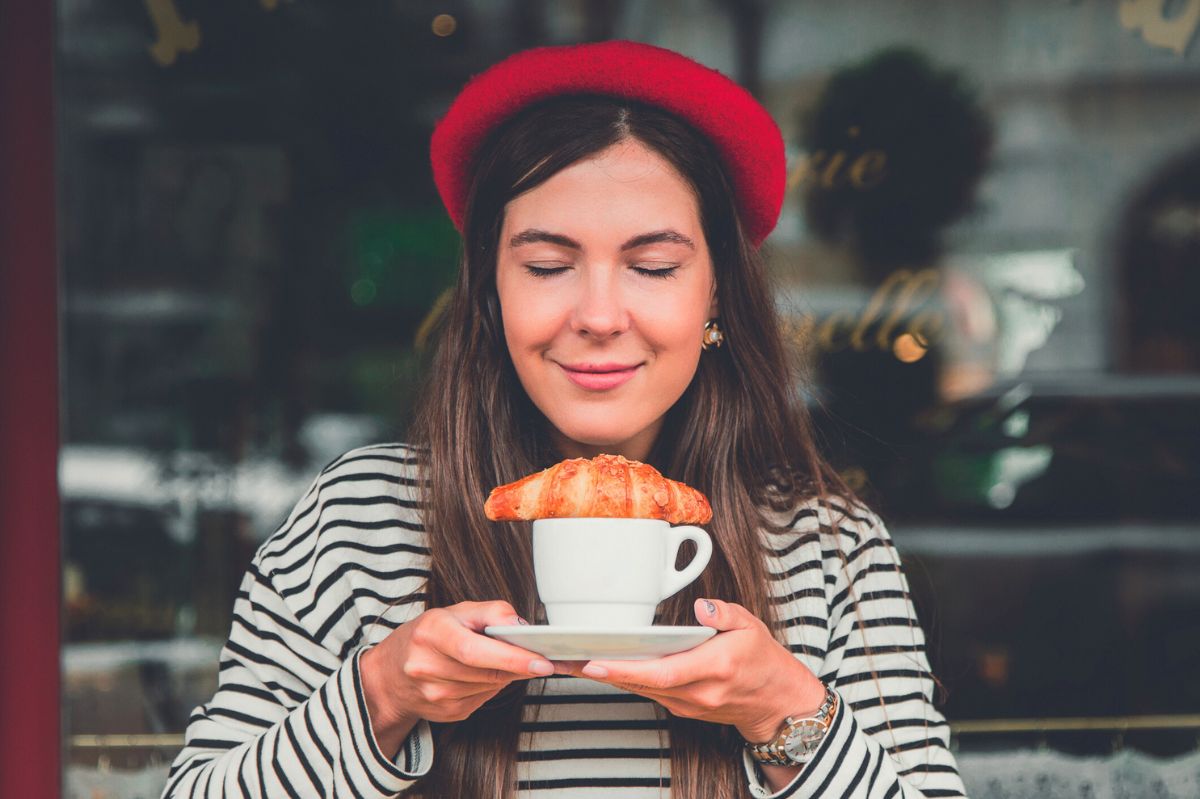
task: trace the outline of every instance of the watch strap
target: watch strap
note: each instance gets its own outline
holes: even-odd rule
[[[779,733],[772,739],[766,742],[758,743],[746,741],[744,746],[755,761],[762,764],[787,766],[802,765],[810,759],[829,730],[839,702],[838,695],[826,684],[825,689],[825,699],[815,715],[802,718],[787,716]],[[786,751],[785,746],[790,736],[801,731],[807,731],[804,741],[804,746],[797,759]]]

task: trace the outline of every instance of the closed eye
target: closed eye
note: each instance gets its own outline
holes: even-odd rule
[[[634,271],[641,275],[657,279],[665,279],[674,277],[674,272],[680,267],[676,265],[667,268],[651,269],[640,267],[632,267]],[[529,274],[540,278],[549,277],[571,268],[566,266],[553,268],[537,267],[530,264],[523,265]]]
[[[530,274],[536,277],[548,277],[566,270],[570,267],[548,268],[539,268],[525,263],[524,267]]]
[[[678,265],[667,268],[653,269],[648,269],[637,267],[632,268],[640,274],[660,279],[671,278],[675,276],[674,273],[679,267]]]

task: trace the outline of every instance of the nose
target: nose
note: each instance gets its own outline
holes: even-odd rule
[[[608,338],[627,329],[629,325],[629,315],[618,278],[618,269],[593,268],[586,271],[586,278],[579,283],[579,292],[571,318],[571,327],[573,331],[598,338]]]

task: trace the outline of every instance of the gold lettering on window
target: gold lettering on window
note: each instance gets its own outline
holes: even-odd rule
[[[824,150],[817,150],[802,157],[789,173],[786,188],[790,192],[807,179],[817,179],[821,188],[830,189],[848,184],[859,189],[869,189],[881,182],[886,174],[887,157],[883,151],[873,148],[853,157],[846,150],[838,150],[831,153]],[[847,130],[849,138],[857,138],[861,130],[855,125]]]
[[[1119,10],[1120,25],[1131,31],[1140,31],[1142,37],[1148,44],[1172,50],[1179,56],[1184,54],[1200,23],[1200,0],[1187,0],[1186,6],[1170,19],[1166,17],[1166,0],[1122,0]]]
[[[936,308],[921,308],[925,303],[937,295],[940,284],[940,272],[933,267],[914,272],[906,269],[897,270],[875,289],[860,315],[848,310],[838,310],[822,318],[807,314],[784,316],[783,331],[787,340],[802,348],[813,338],[821,350],[832,352],[849,347],[861,353],[871,348],[893,353],[895,339],[907,335],[919,346],[927,348],[944,332],[946,321],[945,312]],[[873,340],[868,337],[868,332],[878,322]],[[899,327],[906,320],[905,328]]]
[[[147,48],[155,62],[164,67],[172,65],[176,60],[180,52],[194,52],[201,44],[201,32],[199,24],[195,21],[185,22],[182,17],[174,0],[144,0],[149,15],[155,31],[156,41]],[[259,0],[260,7],[269,12],[276,10],[279,6],[279,0]]]
[[[200,26],[195,22],[184,22],[175,4],[175,0],[145,0],[145,4],[156,33],[156,41],[148,47],[151,57],[161,66],[169,66],[175,62],[179,52],[192,52],[198,48],[201,38]]]

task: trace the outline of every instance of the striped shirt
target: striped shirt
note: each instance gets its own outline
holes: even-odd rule
[[[280,528],[257,550],[236,597],[231,634],[220,655],[218,688],[212,699],[192,712],[183,746],[173,764],[162,797],[390,797],[402,795],[430,770],[437,755],[428,721],[419,721],[393,760],[382,754],[371,730],[358,663],[360,653],[424,611],[423,583],[428,574],[429,548],[420,517],[414,452],[402,444],[378,444],[349,451],[322,470]],[[792,653],[839,694],[839,707],[816,755],[783,790],[773,792],[747,753],[742,764],[750,795],[757,797],[961,797],[965,794],[949,744],[949,727],[932,703],[933,682],[913,604],[891,538],[877,515],[858,505],[834,533],[828,505],[812,499],[797,509],[786,533],[761,533],[770,555],[771,589]],[[530,680],[518,750],[519,793],[554,799],[577,796],[635,799],[670,796],[670,752],[663,712],[651,700],[588,679],[556,675]],[[834,540],[849,561],[845,569]],[[869,646],[875,675],[865,658]]]

